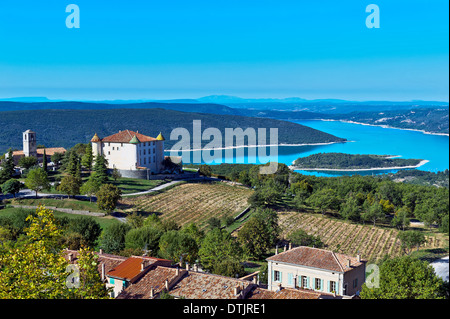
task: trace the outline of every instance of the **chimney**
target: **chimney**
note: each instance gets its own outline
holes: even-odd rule
[[[186,262],[186,270],[189,271],[190,270],[190,266],[188,262]]]
[[[105,269],[105,265],[103,262],[101,265],[101,277],[102,281],[105,280],[105,272],[106,274]]]
[[[167,278],[165,281],[165,288],[168,292],[169,290],[169,282]]]
[[[176,269],[176,276],[178,277],[180,273],[180,270],[178,266]]]
[[[198,265],[196,264],[194,264],[193,268],[194,272],[198,272]]]
[[[359,254],[357,254],[357,261],[360,262],[361,262],[361,255]]]
[[[292,248],[292,244],[293,243],[289,242],[289,248],[287,249],[291,250]]]
[[[151,287],[150,292],[150,298],[153,298],[154,296],[154,289],[155,288]]]
[[[146,266],[146,262],[144,259],[141,263],[141,270],[142,272],[145,268]]]
[[[276,245],[275,254],[276,256],[278,253],[278,245]]]
[[[349,259],[347,259],[347,267],[349,267],[350,269],[351,264],[351,260]]]
[[[70,262],[74,261],[73,260],[73,253],[69,253],[68,256]]]
[[[240,289],[239,285],[238,285],[234,287],[234,295],[238,295],[240,293]]]
[[[103,249],[99,249],[99,253],[100,255],[103,254]]]
[[[286,246],[285,244],[284,246],[284,252],[285,252],[287,247]]]

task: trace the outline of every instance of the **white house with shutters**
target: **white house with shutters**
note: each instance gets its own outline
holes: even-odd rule
[[[352,296],[359,293],[362,285],[365,281],[365,267],[366,261],[361,259],[359,255],[356,257],[349,256],[322,249],[300,246],[280,253],[276,253],[274,256],[267,258],[268,266],[268,289],[274,291],[284,288],[305,289],[344,296]]]

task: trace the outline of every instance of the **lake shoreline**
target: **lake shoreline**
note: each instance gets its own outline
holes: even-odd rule
[[[361,125],[378,127],[385,128],[394,129],[411,131],[420,132],[424,134],[441,136],[445,136],[449,137],[450,135],[447,133],[439,133],[431,132],[423,130],[416,129],[402,128],[386,125],[378,125],[365,123],[352,121],[346,120],[323,119],[322,119],[312,119],[310,120],[325,121],[334,121],[346,123],[355,124]]]
[[[350,169],[341,169],[319,168],[304,168],[298,167],[294,165],[288,166],[291,170],[312,171],[337,171],[350,172],[357,171],[355,172],[362,171],[366,171],[385,170],[389,170],[408,169],[417,168],[429,162],[428,160],[422,160],[419,164],[412,166],[402,166],[390,167],[372,168]]]

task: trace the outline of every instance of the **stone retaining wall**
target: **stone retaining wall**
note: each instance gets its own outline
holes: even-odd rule
[[[75,210],[68,208],[61,208],[50,206],[45,206],[45,208],[71,214],[85,215],[92,216],[100,217],[104,217],[106,215],[103,213],[99,213],[82,210]],[[17,205],[16,205],[11,205],[11,206],[16,208],[33,209],[37,209],[38,206]]]

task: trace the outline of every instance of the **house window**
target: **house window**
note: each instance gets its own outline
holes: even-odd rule
[[[115,147],[112,147],[112,150],[115,150]]]
[[[274,281],[281,281],[281,276],[279,271],[274,271]]]
[[[153,162],[156,162],[156,159],[154,155],[153,158]]]
[[[308,288],[308,278],[306,276],[302,276],[301,279],[301,283],[302,287],[307,288]]]
[[[143,160],[144,162],[144,166],[146,163],[146,158],[144,158]]]
[[[146,154],[146,150],[144,148],[143,153],[145,156]]]
[[[115,282],[114,278],[110,278],[110,284],[115,284]]]
[[[110,155],[110,151],[108,151],[108,155]]]
[[[353,288],[356,288],[358,285],[358,279],[357,278],[353,280]]]
[[[153,152],[155,155],[155,148],[153,148]]]
[[[336,282],[334,281],[330,281],[330,292],[336,292]]]
[[[321,279],[317,278],[315,280],[315,289],[317,290],[321,290]]]

